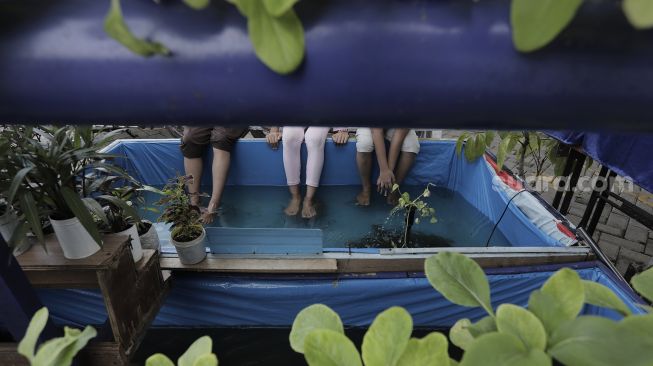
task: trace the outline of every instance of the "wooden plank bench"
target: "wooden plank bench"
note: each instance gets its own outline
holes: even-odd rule
[[[103,238],[103,246],[100,251],[86,258],[74,260],[66,259],[55,237],[47,236],[45,246],[47,252],[37,243],[27,252],[16,258],[22,269],[33,286],[43,288],[99,288],[104,300],[108,317],[108,330],[98,329],[99,338],[104,332],[110,334],[109,342],[99,339],[89,345],[79,357],[87,360],[84,364],[101,365],[128,365],[129,356],[135,352],[145,332],[157,313],[167,293],[170,284],[162,276],[158,252],[154,250],[144,250],[144,256],[138,263],[134,263],[128,238],[124,236],[108,235]],[[16,358],[10,358],[12,344],[0,344],[0,365],[11,364]],[[15,343],[13,347],[15,353]]]

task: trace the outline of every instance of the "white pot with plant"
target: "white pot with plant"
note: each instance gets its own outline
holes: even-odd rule
[[[175,247],[182,264],[195,264],[200,262],[206,258],[206,251],[204,242],[206,237],[206,233],[201,223],[199,212],[191,205],[189,196],[186,190],[186,186],[192,178],[191,176],[181,176],[172,180],[166,185],[162,191],[163,196],[157,203],[165,206],[163,213],[159,220],[171,225],[171,242]]]
[[[133,259],[136,263],[141,260],[143,256],[143,252],[138,231],[138,226],[141,221],[137,212],[131,201],[127,200],[124,194],[125,189],[114,189],[113,195],[100,195],[94,198],[102,204],[102,208],[105,214],[106,220],[103,224],[108,230],[110,234],[120,235],[129,237]]]
[[[141,224],[138,225],[138,232],[140,239],[142,248],[145,249],[159,250],[160,246],[160,243],[157,231],[155,225],[151,221],[147,220],[141,220]]]
[[[88,190],[86,182],[93,174],[110,172],[113,176],[129,176],[119,168],[104,161],[115,156],[98,152],[95,147],[99,142],[89,127],[64,127],[53,129],[46,127],[14,126],[9,137],[13,152],[22,166],[18,173],[21,190],[18,200],[21,211],[25,217],[25,223],[39,240],[43,242],[42,218],[49,218],[58,241],[66,258],[77,259],[89,256],[99,251],[102,244],[100,233],[96,224],[96,218],[103,214],[95,208],[100,207],[91,196],[92,190]]]

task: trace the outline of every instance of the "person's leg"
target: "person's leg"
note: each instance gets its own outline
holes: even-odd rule
[[[414,130],[410,130],[406,137],[404,139],[401,150],[399,161],[395,170],[395,176],[397,184],[401,184],[408,174],[413,165],[417,155],[420,151],[420,147],[419,140]]]
[[[283,156],[284,168],[291,197],[288,206],[284,211],[287,215],[292,216],[296,215],[299,211],[301,200],[300,187],[299,189],[300,180],[301,158],[301,144],[304,138],[304,127],[283,127],[282,135],[283,149]]]
[[[212,132],[211,142],[213,147],[212,178],[212,191],[210,201],[207,208],[207,211],[203,214],[202,219],[205,224],[212,223],[215,215],[220,205],[222,196],[228,175],[230,164],[231,152],[238,139],[243,135],[246,130],[245,128],[233,128],[215,127]]]
[[[324,161],[324,148],[329,129],[328,127],[309,127],[305,134],[305,141],[307,148],[306,182],[307,188],[306,195],[303,202],[302,215],[303,218],[311,218],[316,216],[317,212],[315,207],[314,198],[319,183]]]
[[[197,206],[200,204],[200,189],[203,166],[202,155],[203,155],[205,146],[209,143],[212,128],[184,127],[180,148],[184,157],[184,166],[185,174],[193,176],[193,180],[187,186],[191,199],[191,204]]]
[[[356,197],[358,205],[367,206],[370,204],[371,189],[372,153],[374,149],[371,130],[368,128],[358,128],[356,132],[356,137],[357,141],[356,144],[357,151],[356,156],[357,165],[362,185],[362,190]]]

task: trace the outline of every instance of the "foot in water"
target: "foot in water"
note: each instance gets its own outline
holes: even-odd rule
[[[306,198],[303,203],[302,214],[302,218],[306,219],[315,217],[317,214],[316,208],[314,203],[312,199],[310,199]]]
[[[299,196],[293,196],[290,201],[288,205],[284,211],[285,214],[289,216],[296,216],[299,211],[300,206],[301,202],[301,197]]]
[[[356,195],[357,205],[362,206],[369,206],[370,204],[370,191],[368,190],[362,190],[357,196]]]

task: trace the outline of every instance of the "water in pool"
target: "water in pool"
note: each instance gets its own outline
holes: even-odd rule
[[[323,231],[324,247],[391,247],[401,242],[404,217],[402,214],[387,218],[393,206],[388,205],[382,196],[374,193],[370,207],[363,207],[355,205],[355,198],[361,186],[321,186],[316,196],[318,215],[311,219],[303,219],[299,216],[289,217],[282,212],[289,199],[288,187],[268,186],[228,186],[225,190],[219,215],[211,226],[250,228],[317,228]],[[485,246],[495,224],[465,200],[459,194],[444,188],[435,187],[431,189],[431,196],[423,200],[436,210],[437,223],[431,224],[426,219],[412,227],[409,247],[472,247]],[[509,246],[508,240],[497,229],[488,244],[492,246]],[[423,187],[403,187],[413,198],[423,191]],[[151,206],[156,199],[155,195],[147,195],[146,204]],[[158,215],[151,213],[145,213],[146,218],[155,221]],[[202,192],[210,192],[210,187],[203,187]]]

